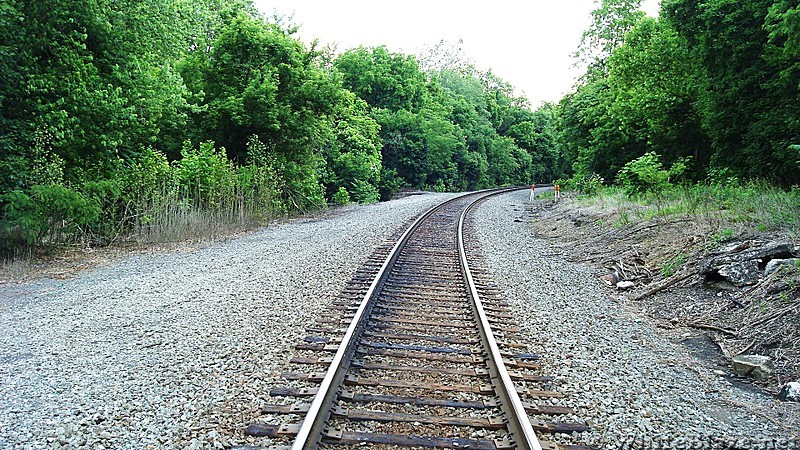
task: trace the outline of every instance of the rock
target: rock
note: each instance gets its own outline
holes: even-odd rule
[[[715,272],[722,267],[737,262],[749,260],[785,258],[793,257],[794,247],[792,243],[770,243],[763,246],[747,251],[732,253],[720,254],[719,252],[711,254],[702,261],[699,268],[699,272],[704,275],[710,273]]]
[[[618,289],[625,290],[635,287],[635,283],[631,281],[618,281],[616,285]]]
[[[749,241],[737,242],[733,242],[726,245],[714,253],[718,254],[735,253],[740,252],[749,248],[753,245],[753,242],[748,240]]]
[[[782,388],[778,395],[778,399],[784,401],[789,401],[800,402],[800,382],[787,382]]]
[[[620,278],[619,274],[615,271],[614,272],[604,275],[600,277],[599,278],[608,285],[611,286],[616,286]]]
[[[750,376],[758,380],[765,380],[774,372],[775,368],[773,363],[769,357],[761,355],[740,355],[733,358],[732,362],[733,368],[740,376]]]
[[[758,282],[761,276],[761,272],[759,268],[757,260],[748,260],[746,261],[734,263],[720,268],[717,273],[738,287],[754,284]]]
[[[763,261],[768,261],[776,259],[793,257],[794,247],[792,243],[770,243],[759,247],[745,251],[734,252],[730,251],[725,253],[716,252],[703,259],[699,267],[699,273],[707,278],[721,277],[729,280],[738,286],[753,284],[759,280],[754,272],[760,272],[759,265]]]
[[[771,274],[780,268],[780,266],[788,264],[796,264],[800,259],[796,258],[790,258],[788,259],[773,259],[768,262],[764,270],[764,275],[769,275]]]

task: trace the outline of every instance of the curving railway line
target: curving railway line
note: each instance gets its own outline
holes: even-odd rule
[[[486,198],[508,190],[491,190],[460,196],[435,207],[412,223],[393,244],[380,248],[356,274],[328,313],[321,315],[303,342],[295,346],[298,355],[291,360],[292,370],[282,374],[287,384],[270,392],[276,403],[263,406],[263,416],[247,427],[246,435],[266,437],[264,448],[309,449],[362,447],[379,449],[412,448],[527,449],[577,450],[585,447],[556,444],[550,440],[554,433],[586,431],[582,424],[559,422],[557,416],[572,412],[542,400],[561,395],[547,388],[553,379],[537,373],[536,357],[517,336],[512,313],[492,284],[479,260],[465,245],[465,222],[470,209]]]

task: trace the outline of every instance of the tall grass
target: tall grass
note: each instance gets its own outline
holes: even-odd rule
[[[140,213],[126,234],[125,240],[136,242],[142,244],[172,242],[187,240],[194,240],[228,234],[238,231],[252,229],[285,214],[285,209],[280,204],[275,192],[270,189],[256,188],[252,186],[235,184],[227,193],[221,195],[213,202],[197,201],[195,196],[189,195],[174,186],[164,186],[161,193],[156,197],[143,200],[137,207]]]
[[[164,155],[151,149],[142,152],[136,160],[120,164],[119,170],[103,179],[70,184],[60,179],[3,195],[0,204],[3,214],[0,218],[0,255],[12,259],[39,251],[67,245],[106,245],[116,242],[155,243],[199,239],[251,229],[277,217],[285,215],[293,208],[318,208],[320,203],[306,197],[300,198],[284,182],[273,162],[267,158],[247,165],[236,167],[226,157],[223,149],[215,149],[212,143],[203,143],[197,148],[186,145],[181,160],[169,163]]]
[[[656,194],[651,193],[633,196],[629,196],[619,187],[607,187],[600,190],[596,195],[581,197],[581,201],[588,206],[595,205],[616,210],[619,214],[618,225],[623,225],[631,222],[661,218],[694,217],[709,224],[714,228],[722,229],[728,224],[737,224],[760,231],[768,231],[782,229],[800,233],[800,188],[795,187],[788,191],[781,189],[763,181],[754,181],[746,183],[702,184],[682,186],[671,186]]]
[[[220,151],[202,145],[198,151],[184,151],[184,157],[179,163],[168,168],[146,195],[140,197],[136,208],[139,212],[130,229],[129,240],[141,243],[168,242],[204,238],[253,228],[275,218],[286,214],[287,208],[279,195],[284,188],[275,168],[268,164],[234,167]]]

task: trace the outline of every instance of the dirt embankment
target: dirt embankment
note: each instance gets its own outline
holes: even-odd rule
[[[687,331],[703,330],[708,339],[685,338],[685,342],[695,352],[716,360],[722,365],[730,365],[737,356],[753,355],[768,356],[775,370],[760,380],[754,380],[757,371],[741,377],[741,381],[752,382],[776,396],[787,382],[800,381],[800,264],[796,258],[800,242],[796,231],[758,232],[746,225],[682,217],[632,221],[618,208],[586,204],[575,198],[563,198],[558,204],[547,198],[526,206],[535,218],[533,226],[538,236],[549,239],[553,245],[560,246],[569,259],[594,265],[598,270],[598,289],[615,290],[620,300],[650,316],[659,327],[674,331],[677,336],[695,335]]]

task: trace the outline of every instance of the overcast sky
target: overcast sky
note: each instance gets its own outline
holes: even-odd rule
[[[580,71],[573,67],[572,55],[577,48],[582,33],[589,25],[591,12],[597,6],[593,0],[500,0],[476,2],[428,0],[379,1],[347,0],[330,1],[294,0],[254,0],[263,13],[293,16],[293,23],[300,26],[299,37],[308,42],[317,37],[324,44],[336,44],[340,52],[354,47],[386,45],[391,51],[418,54],[442,40],[456,42],[461,38],[463,53],[481,70],[489,69],[524,93],[535,108],[543,101],[557,101],[571,88]],[[644,0],[644,9],[651,15],[657,15],[659,0]]]

